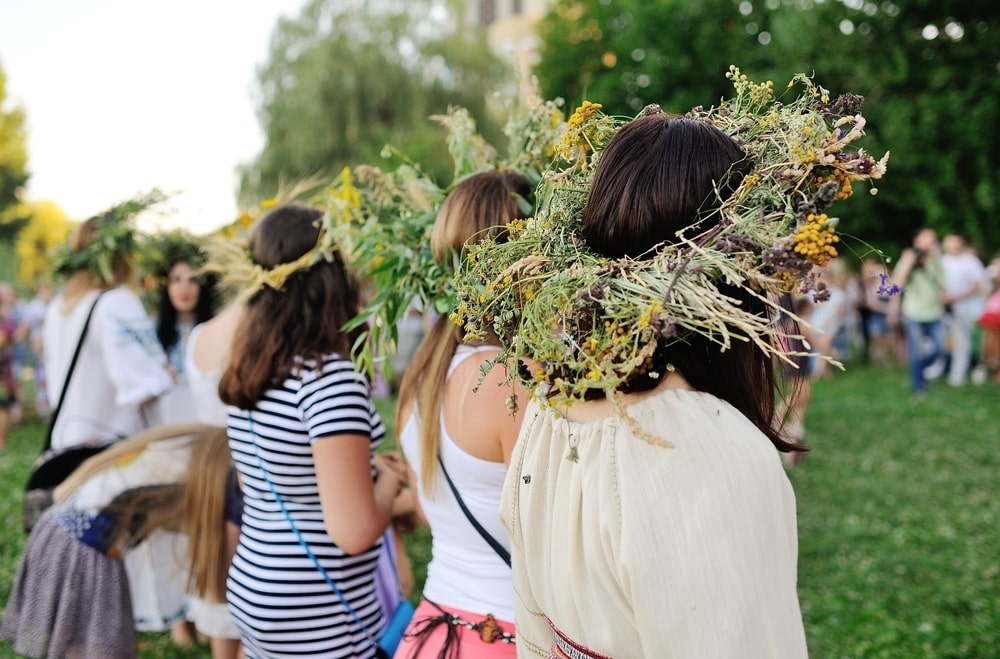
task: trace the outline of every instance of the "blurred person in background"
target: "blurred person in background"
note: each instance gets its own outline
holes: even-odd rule
[[[17,327],[13,314],[14,288],[7,282],[0,282],[0,451],[6,448],[9,431],[12,424],[12,408],[17,404],[17,386],[14,371],[14,348],[16,343]]]
[[[199,274],[198,270],[205,261],[200,243],[192,236],[175,231],[151,239],[149,248],[154,254],[148,275],[157,281],[155,329],[157,338],[167,357],[169,370],[174,380],[174,385],[169,393],[160,400],[163,422],[172,423],[186,422],[198,418],[186,371],[185,354],[190,334],[195,326],[212,318],[216,312],[215,295],[215,276],[211,274]]]
[[[128,438],[87,460],[54,491],[55,503],[42,514],[26,541],[11,588],[0,628],[0,638],[10,641],[18,656],[58,659],[125,659],[139,656],[129,570],[121,556],[162,528],[193,537],[192,544],[204,544],[208,556],[219,550],[225,481],[231,461],[224,429],[195,423],[156,427]],[[224,573],[211,562],[189,561],[192,569],[180,572],[182,581],[186,575],[198,592],[217,591],[222,587]]]
[[[983,312],[986,300],[985,277],[985,266],[967,245],[963,237],[956,234],[948,234],[942,241],[943,254],[941,260],[944,271],[944,300],[947,311],[945,319],[949,348],[948,384],[952,386],[964,385],[971,366],[974,351],[973,338],[976,323]]]
[[[842,259],[833,259],[824,267],[816,266],[816,277],[826,284],[825,292],[828,296],[822,304],[810,305],[800,317],[806,319],[810,327],[810,343],[819,354],[831,356],[839,360],[848,358],[851,348],[849,340],[854,321],[854,307],[851,290],[851,272]],[[812,359],[811,377],[823,377],[829,373],[829,364],[824,359]]]
[[[943,371],[944,345],[944,289],[945,277],[936,232],[930,228],[923,228],[916,233],[911,247],[904,250],[893,272],[893,279],[903,290],[900,306],[903,325],[905,329],[911,390],[917,397],[926,394],[927,381],[933,379]]]
[[[978,324],[982,331],[982,338],[981,363],[974,372],[973,379],[977,384],[983,384],[992,373],[994,381],[1000,383],[1000,255],[996,255],[986,270],[986,277],[989,284],[989,294],[985,304],[984,309],[978,320]]]
[[[19,302],[15,287],[8,282],[0,282],[0,449],[5,447],[10,426],[19,424],[21,416],[21,380],[28,328],[23,316],[23,305]]]
[[[36,288],[35,296],[26,304],[24,317],[28,330],[27,342],[31,361],[35,411],[39,418],[47,418],[50,410],[48,397],[46,391],[46,373],[43,348],[43,326],[47,307],[54,294],[53,286],[47,282],[40,282]]]
[[[56,273],[67,280],[63,289],[49,304],[42,329],[49,400],[59,407],[51,438],[52,447],[57,450],[90,443],[109,444],[161,424],[159,401],[174,386],[165,355],[157,339],[151,321],[136,292],[137,277],[134,262],[137,251],[136,231],[132,221],[137,213],[156,202],[129,202],[83,222],[55,263]],[[138,631],[164,631],[183,618],[186,602],[181,566],[186,537],[159,529],[123,555],[131,595],[134,623]],[[74,352],[79,344],[79,357],[71,373]]]

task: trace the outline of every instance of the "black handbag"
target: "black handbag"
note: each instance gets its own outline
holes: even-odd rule
[[[52,449],[51,444],[53,431],[79,357],[93,314],[102,292],[97,297],[90,307],[70,363],[57,405],[50,418],[41,455],[35,461],[25,487],[23,503],[23,524],[25,532],[29,533],[38,519],[53,502],[53,491],[61,483],[84,461],[107,447],[107,443],[82,444],[64,449]]]

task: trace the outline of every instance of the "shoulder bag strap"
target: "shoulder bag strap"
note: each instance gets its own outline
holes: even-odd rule
[[[511,558],[510,554],[480,523],[472,514],[465,504],[457,489],[449,475],[444,465],[442,458],[438,454],[438,461],[450,488],[459,506],[467,518],[473,526],[483,538],[509,567],[511,566]]]
[[[91,305],[83,325],[80,336],[73,353],[56,407],[51,414],[43,448],[43,453],[51,448],[52,436],[57,419],[67,393],[69,385],[81,352],[83,343],[88,331],[91,320],[98,302],[105,291],[100,291]]]

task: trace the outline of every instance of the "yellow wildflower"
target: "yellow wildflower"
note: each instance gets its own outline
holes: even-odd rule
[[[598,111],[602,108],[602,104],[590,102],[585,100],[574,112],[569,119],[568,124],[568,129],[578,129]]]
[[[825,214],[808,214],[805,223],[794,233],[794,251],[806,258],[821,266],[828,264],[830,260],[838,255],[835,245],[839,240],[834,228],[829,222],[829,217]]]

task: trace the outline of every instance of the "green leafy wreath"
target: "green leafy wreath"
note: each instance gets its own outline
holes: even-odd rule
[[[114,283],[113,263],[117,257],[122,256],[130,260],[134,258],[139,248],[135,219],[139,214],[165,202],[168,196],[157,188],[115,205],[97,216],[96,231],[94,238],[80,250],[73,250],[68,242],[55,247],[52,262],[53,273],[58,277],[67,278],[83,270],[88,270],[106,284]]]

